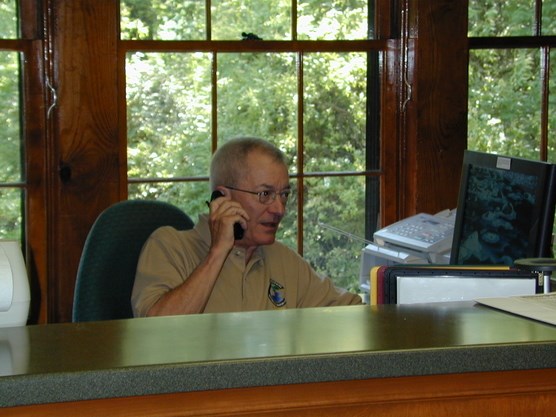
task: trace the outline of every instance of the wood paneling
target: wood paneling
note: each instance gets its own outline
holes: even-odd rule
[[[33,323],[46,321],[47,311],[47,260],[46,256],[47,228],[46,194],[49,187],[45,176],[46,162],[46,100],[47,90],[44,80],[44,45],[42,37],[43,31],[43,10],[41,2],[34,0],[25,0],[20,2],[19,11],[22,23],[21,28],[22,38],[29,46],[24,53],[25,64],[23,68],[23,89],[25,100],[22,101],[23,105],[24,130],[26,162],[25,167],[25,175],[27,186],[25,203],[27,241],[26,262],[31,280],[31,297],[34,301],[31,306],[30,321]]]
[[[556,406],[556,369],[407,377],[263,387],[195,392],[50,404],[0,409],[0,416],[59,416],[63,415],[96,416],[174,417],[181,416],[254,416],[269,415],[292,416],[371,416],[376,417],[397,416],[428,417],[464,417],[485,415],[492,416],[522,416],[551,415]]]
[[[405,68],[408,82],[411,86],[411,97],[407,104],[406,131],[400,142],[406,145],[401,148],[402,183],[400,209],[402,218],[418,212],[434,213],[443,209],[456,207],[463,153],[467,143],[467,92],[468,84],[467,65],[468,61],[467,40],[467,1],[436,0],[432,1],[408,0],[407,45]]]
[[[117,97],[117,51],[119,2],[111,0],[53,0],[50,4],[51,21],[52,72],[53,86],[57,90],[58,102],[53,114],[53,130],[48,174],[51,184],[49,205],[50,221],[48,257],[51,261],[49,271],[49,322],[70,322],[75,277],[83,243],[92,224],[102,209],[119,200],[120,190]]]

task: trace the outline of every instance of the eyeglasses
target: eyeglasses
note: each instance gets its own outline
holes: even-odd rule
[[[273,190],[266,190],[258,192],[240,189],[234,187],[228,186],[224,186],[231,190],[243,192],[255,195],[257,195],[260,203],[266,205],[271,205],[276,199],[279,195],[281,203],[285,205],[288,201],[288,199],[291,193],[290,189],[283,190],[278,192]]]

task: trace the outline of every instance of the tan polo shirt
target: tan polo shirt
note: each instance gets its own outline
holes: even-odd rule
[[[228,257],[216,282],[204,312],[232,312],[356,304],[362,304],[360,297],[334,286],[330,279],[319,277],[306,261],[294,251],[279,242],[273,244],[259,247],[255,252],[249,262],[245,264],[245,249],[234,247]],[[208,254],[211,240],[207,215],[201,215],[194,229],[186,231],[178,231],[171,227],[163,227],[155,231],[144,245],[139,261],[132,297],[132,305],[135,316],[144,316],[155,302],[165,293],[183,283]]]

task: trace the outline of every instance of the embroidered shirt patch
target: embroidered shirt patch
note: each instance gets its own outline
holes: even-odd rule
[[[268,295],[269,298],[276,307],[282,307],[286,304],[286,300],[284,294],[284,287],[279,283],[271,279],[269,284]]]

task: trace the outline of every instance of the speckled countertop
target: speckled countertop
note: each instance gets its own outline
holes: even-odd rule
[[[0,329],[0,407],[201,390],[389,377],[487,371],[556,368],[556,327],[511,315],[469,302],[410,305],[359,306],[152,318],[73,324],[59,324]]]

